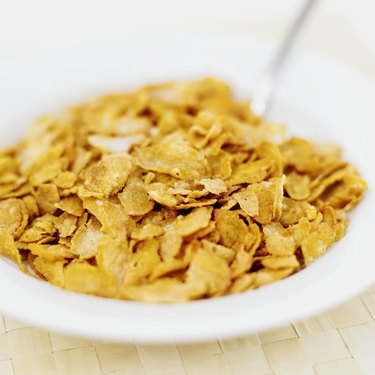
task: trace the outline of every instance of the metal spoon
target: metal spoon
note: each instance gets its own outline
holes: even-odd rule
[[[296,17],[292,25],[278,50],[265,73],[256,86],[253,92],[252,109],[258,116],[265,116],[268,111],[269,111],[273,95],[277,86],[281,74],[282,68],[293,47],[295,40],[312,9],[317,0],[307,0],[306,2]]]

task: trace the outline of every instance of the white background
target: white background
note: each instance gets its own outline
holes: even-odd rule
[[[110,38],[159,30],[171,32],[180,31],[194,31],[237,35],[275,41],[281,38],[288,23],[304,0],[130,0],[0,0],[0,59],[22,54],[36,48],[45,48],[74,41],[80,41]],[[375,0],[320,0],[312,18],[299,41],[299,48],[315,53],[323,54],[355,66],[355,67],[375,79]]]

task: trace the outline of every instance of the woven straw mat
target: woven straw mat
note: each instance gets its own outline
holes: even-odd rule
[[[0,375],[183,375],[272,375],[355,375],[360,374],[375,375],[375,287],[362,295],[328,312],[301,322],[295,322],[276,330],[236,339],[213,341],[205,344],[152,346],[136,344],[119,344],[98,342],[74,337],[65,336],[16,321],[9,317],[0,317]]]

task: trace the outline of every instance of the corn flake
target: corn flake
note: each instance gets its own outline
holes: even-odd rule
[[[82,200],[77,196],[75,195],[71,195],[61,199],[55,206],[59,209],[67,213],[75,216],[80,217],[82,216],[84,212]]]
[[[1,201],[0,202],[0,209],[1,213],[0,218],[0,228],[6,229],[12,235],[16,238],[20,237],[28,223],[28,212],[24,203],[23,200],[11,198]]]
[[[42,213],[54,214],[56,210],[56,205],[60,200],[60,198],[57,186],[49,183],[50,184],[42,184],[37,187],[34,193],[35,199]]]
[[[81,226],[74,234],[71,240],[71,250],[76,254],[82,259],[87,259],[92,257],[96,255],[98,251],[99,244],[103,236],[100,224],[93,220],[91,220],[86,224]]]
[[[121,285],[123,276],[125,270],[125,266],[126,262],[130,259],[131,255],[127,241],[123,239],[119,238],[113,238],[107,235],[101,237],[95,258],[98,266],[100,270],[111,276],[115,277]]]
[[[34,270],[38,273],[44,278],[53,284],[60,287],[64,287],[65,283],[64,270],[64,266],[67,262],[67,260],[53,261],[49,261],[42,257],[36,257],[32,263]]]
[[[98,163],[94,164],[85,171],[84,176],[86,189],[93,192],[105,195],[109,195],[117,192],[123,188],[129,175],[133,169],[133,164],[131,159],[125,154],[114,154],[112,155],[105,155]]]
[[[230,211],[222,209],[216,209],[214,212],[214,219],[216,223],[216,227],[220,235],[220,243],[225,246],[236,249],[236,248],[240,248],[245,245],[251,244],[252,237],[244,221],[240,217],[238,212]]]
[[[118,289],[116,278],[103,272],[98,268],[86,262],[80,262],[74,261],[65,267],[64,272],[64,286],[67,290],[107,297],[115,297]]]
[[[199,249],[193,257],[191,261],[190,266],[187,272],[187,283],[189,286],[189,291],[195,298],[204,295],[213,295],[217,293],[225,291],[230,284],[230,270],[225,260],[219,256],[210,251],[202,249]]]
[[[124,286],[129,285],[139,284],[141,282],[151,274],[155,266],[160,263],[160,257],[158,253],[159,246],[159,242],[154,239],[150,239],[139,243],[137,247],[136,251],[132,256],[130,260],[125,264],[123,283]]]
[[[45,260],[54,261],[67,259],[71,259],[75,258],[75,254],[71,250],[71,249],[66,246],[58,244],[36,244],[32,243],[27,246],[27,248],[32,254],[47,259]]]
[[[288,194],[290,198],[300,201],[301,200],[306,200],[310,195],[310,178],[306,175],[301,175],[295,172],[291,172],[293,173],[288,174],[286,178],[285,185],[285,189]]]
[[[140,184],[133,183],[126,186],[123,191],[119,195],[119,199],[127,214],[130,215],[135,215],[137,216],[146,214],[152,210],[154,206],[154,202],[147,193],[146,188]]]
[[[1,228],[0,226],[0,255],[4,256],[12,260],[13,261],[23,270],[25,269],[23,263],[22,265],[21,256],[12,236],[7,229]]]
[[[212,208],[201,207],[193,210],[187,215],[183,217],[181,216],[177,218],[175,226],[177,231],[180,235],[185,236],[189,235],[203,228],[207,227],[210,221],[212,213]]]
[[[270,159],[261,159],[256,161],[251,161],[245,164],[241,164],[234,168],[231,176],[229,181],[231,185],[248,184],[252,184],[256,183],[261,182],[266,178],[275,163]]]
[[[58,217],[54,220],[54,225],[55,227],[58,231],[61,238],[69,237],[70,236],[74,233],[77,228],[77,217],[64,212],[63,214]]]
[[[208,164],[202,153],[184,143],[165,143],[161,144],[137,149],[136,154],[138,162],[143,169],[169,174],[175,177],[183,179],[197,179],[206,177],[208,173]]]

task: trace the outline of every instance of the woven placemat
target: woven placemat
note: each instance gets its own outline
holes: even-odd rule
[[[98,342],[59,334],[27,325],[5,316],[0,318],[0,375],[167,375],[254,375],[314,375],[340,375],[375,374],[375,287],[364,294],[328,312],[301,322],[295,322],[276,330],[231,340],[218,340],[210,343],[190,345],[167,345],[159,346],[118,344]]]

